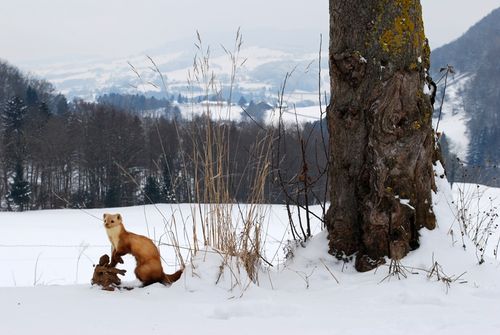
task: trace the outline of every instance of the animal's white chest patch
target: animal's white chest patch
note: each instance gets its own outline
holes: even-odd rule
[[[108,237],[114,249],[117,249],[118,247],[119,239],[119,235],[121,231],[121,227],[119,226],[114,227],[105,229],[107,230]]]

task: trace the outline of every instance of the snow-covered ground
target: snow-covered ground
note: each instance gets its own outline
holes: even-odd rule
[[[327,253],[326,233],[321,231],[317,221],[314,225],[314,238],[304,247],[294,249],[293,257],[285,261],[282,241],[289,239],[287,215],[282,206],[265,206],[264,230],[266,234],[265,257],[275,265],[271,268],[262,268],[257,285],[249,282],[241,267],[225,268],[220,276],[222,257],[210,249],[200,252],[193,259],[186,257],[188,263],[184,274],[178,282],[168,288],[159,284],[127,291],[104,292],[89,284],[94,265],[100,255],[109,251],[109,244],[100,220],[104,212],[121,212],[127,229],[159,240],[164,231],[171,231],[174,216],[179,238],[190,234],[192,218],[197,215],[190,205],[164,205],[101,210],[62,210],[19,213],[0,213],[0,312],[0,334],[155,334],[179,333],[188,334],[304,334],[498,334],[500,327],[500,264],[492,256],[479,266],[474,246],[467,239],[463,250],[456,223],[452,191],[443,179],[438,179],[439,192],[434,198],[434,206],[439,225],[435,231],[421,230],[421,247],[403,259],[407,278],[388,277],[388,266],[366,273],[356,273],[350,264],[342,264]],[[162,246],[161,251],[168,273],[178,267],[171,247]],[[128,271],[125,281],[133,281],[134,260],[128,257],[124,265]],[[500,195],[500,190],[487,190],[481,202]],[[438,263],[441,277],[429,272]],[[181,245],[188,245],[187,241],[181,239]],[[164,236],[161,241],[168,243],[168,238]]]

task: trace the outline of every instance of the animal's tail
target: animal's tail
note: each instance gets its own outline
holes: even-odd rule
[[[172,274],[164,274],[164,277],[162,283],[165,285],[169,285],[177,281],[181,276],[183,272],[183,269],[181,269]]]

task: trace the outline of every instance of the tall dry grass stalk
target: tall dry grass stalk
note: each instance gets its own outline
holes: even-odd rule
[[[237,73],[246,60],[241,58],[242,35],[238,29],[232,49],[221,47],[229,58],[231,66],[230,83],[224,86],[211,67],[211,48],[204,46],[201,36],[198,32],[196,46],[198,51],[193,60],[193,67],[188,73],[191,109],[195,121],[176,125],[181,154],[183,180],[192,202],[190,220],[183,219],[184,236],[188,244],[189,255],[193,257],[203,249],[211,248],[222,257],[223,267],[229,267],[231,273],[237,283],[241,284],[244,279],[239,277],[241,266],[251,281],[258,282],[258,270],[263,263],[269,264],[263,254],[265,241],[263,229],[267,208],[266,203],[266,186],[270,184],[271,173],[278,173],[285,193],[292,232],[299,235],[293,221],[290,206],[297,206],[299,221],[301,209],[306,212],[307,232],[300,226],[304,240],[311,235],[308,215],[315,215],[308,208],[308,195],[310,186],[314,186],[315,180],[309,178],[306,172],[305,151],[312,134],[301,134],[297,125],[297,131],[302,144],[303,176],[302,184],[297,181],[300,176],[296,175],[290,180],[280,176],[280,169],[282,160],[281,143],[281,136],[285,129],[283,118],[284,94],[287,80],[293,72],[286,75],[278,96],[278,105],[274,111],[279,116],[277,125],[261,125],[251,118],[259,127],[254,143],[242,145],[232,131],[232,127],[239,126],[232,123],[232,112],[240,114],[239,106],[236,111],[232,103],[234,85],[237,81]],[[177,223],[173,217],[165,225],[165,234],[176,251],[178,259],[183,263]],[[249,162],[240,163],[245,165],[244,173],[237,175],[235,167],[239,150],[247,150],[250,154]],[[251,191],[243,205],[236,202],[239,186],[250,181]],[[167,85],[157,65],[149,58],[153,69],[161,79],[161,84],[167,92]],[[203,98],[203,114],[195,117],[196,112],[200,98]],[[190,140],[182,141],[181,133],[186,131],[189,126]],[[288,193],[288,188],[293,186],[298,190],[296,197]],[[300,199],[304,191],[307,204],[303,206]],[[321,83],[321,61],[318,77]],[[326,145],[324,141],[322,149],[326,152]]]
[[[242,42],[242,35],[237,31],[233,50],[223,49],[230,58],[231,64],[230,86],[224,90],[230,93],[228,98],[223,97],[224,86],[217,81],[215,73],[210,69],[210,48],[204,48],[199,33],[197,46],[199,53],[194,60],[193,70],[190,74],[190,86],[203,87],[203,94],[206,99],[202,124],[192,123],[192,150],[191,161],[195,168],[194,181],[194,191],[201,230],[201,237],[196,229],[197,224],[193,224],[193,245],[203,240],[203,245],[218,250],[226,266],[243,266],[250,279],[254,282],[258,281],[258,270],[262,257],[262,225],[265,215],[265,186],[269,175],[272,144],[272,130],[256,137],[256,141],[250,149],[252,159],[247,163],[244,175],[233,174],[234,157],[241,148],[231,134],[231,125],[227,122],[231,120],[233,110],[231,101],[233,88],[236,78],[236,72],[241,64],[240,53]],[[245,205],[240,206],[235,203],[237,189],[243,178],[248,178],[251,173],[252,190]],[[230,271],[234,274],[240,273],[239,269]],[[238,283],[241,278],[235,278]]]

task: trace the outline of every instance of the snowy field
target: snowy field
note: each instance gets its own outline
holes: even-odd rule
[[[435,231],[421,230],[421,247],[403,260],[407,278],[388,277],[388,266],[366,273],[356,273],[350,264],[342,264],[328,254],[326,236],[315,221],[314,237],[305,248],[298,247],[289,260],[284,259],[283,242],[290,238],[286,212],[282,206],[265,206],[265,257],[275,266],[262,268],[257,285],[249,282],[241,267],[226,268],[220,276],[221,256],[210,249],[200,252],[193,259],[186,253],[187,267],[181,279],[169,288],[159,284],[127,291],[106,292],[90,285],[93,267],[100,255],[109,251],[109,243],[100,219],[105,212],[122,214],[127,229],[167,243],[175,221],[182,246],[187,247],[193,219],[197,215],[190,205],[164,205],[88,211],[71,210],[38,211],[22,213],[0,213],[0,334],[207,334],[471,334],[494,335],[500,332],[500,265],[490,252],[484,264],[480,265],[473,244],[465,239],[466,251],[462,246],[452,192],[447,183],[439,179],[440,192],[433,198],[439,225]],[[172,272],[179,267],[171,247],[161,246],[166,272]],[[478,201],[486,208],[500,196],[500,190],[480,189],[485,191]],[[134,259],[126,256],[124,267],[129,271],[124,281],[134,283]],[[431,269],[436,261],[439,265],[439,278]],[[491,245],[496,244],[497,233],[494,229]],[[473,186],[471,193],[478,192]],[[455,196],[459,193],[454,186]]]
[[[289,107],[284,107],[281,111],[275,107],[265,112],[265,116],[262,123],[267,124],[273,124],[277,125],[279,120],[280,114],[284,123],[294,125],[298,122],[299,124],[303,124],[307,122],[315,122],[326,118],[326,106],[315,105],[306,107],[299,107],[295,108],[293,105]],[[191,104],[179,104],[183,118],[190,120],[197,116],[206,115],[209,108],[212,118],[215,120],[221,120],[242,121],[242,115],[245,115],[242,108],[238,105],[234,105],[229,106],[225,103],[209,102],[201,102],[203,103]]]

